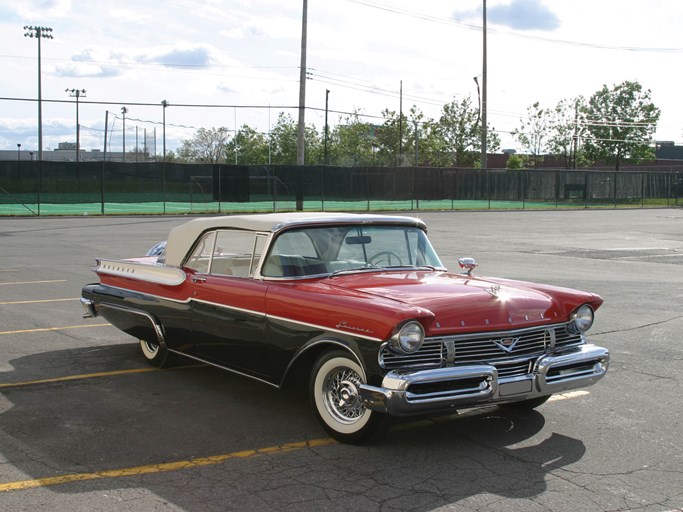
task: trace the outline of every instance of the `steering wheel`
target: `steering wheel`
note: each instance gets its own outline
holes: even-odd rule
[[[386,262],[386,266],[403,265],[401,258],[395,253],[390,251],[381,251],[369,258],[368,263],[375,266],[383,266],[379,263]],[[395,264],[393,260],[396,260]]]

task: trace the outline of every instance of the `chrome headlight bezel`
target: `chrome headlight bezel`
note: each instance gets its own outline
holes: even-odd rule
[[[570,321],[567,326],[569,331],[576,334],[583,334],[589,330],[592,326],[594,321],[594,310],[590,305],[584,304],[575,310],[570,317]]]
[[[418,321],[409,321],[402,325],[397,331],[389,340],[389,346],[392,351],[399,354],[411,354],[417,352],[422,346],[425,336],[424,328]]]

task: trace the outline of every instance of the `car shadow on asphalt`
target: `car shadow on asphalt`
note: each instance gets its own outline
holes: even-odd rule
[[[122,344],[34,354],[9,361],[14,370],[0,374],[0,381],[17,383],[71,375],[92,375],[85,378],[0,388],[0,455],[13,467],[32,478],[136,467],[279,446],[294,442],[326,438],[314,418],[305,393],[298,389],[282,391],[249,379],[203,365],[181,366],[166,370],[151,370],[138,354],[138,344]],[[483,494],[520,498],[537,496],[546,490],[549,475],[580,460],[587,451],[582,441],[547,429],[542,410],[521,413],[493,407],[478,411],[430,419],[396,422],[390,431],[370,445],[356,446],[333,444],[212,465],[213,478],[225,485],[202,486],[206,470],[184,470],[183,486],[197,486],[191,495],[171,483],[176,479],[157,475],[105,479],[54,486],[54,492],[77,493],[86,490],[144,487],[185,510],[200,510],[201,494],[241,510],[282,510],[282,500],[312,500],[318,509],[341,510],[361,500],[358,510],[428,510]],[[13,481],[11,475],[0,469],[0,483]],[[124,369],[142,369],[140,373],[111,373]]]

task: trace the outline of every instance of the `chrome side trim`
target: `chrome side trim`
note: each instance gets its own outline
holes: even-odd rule
[[[180,304],[188,304],[192,302],[196,302],[256,316],[259,318],[264,318],[287,322],[307,327],[321,330],[325,332],[333,332],[353,337],[354,338],[360,338],[378,342],[383,341],[381,338],[363,335],[355,332],[346,331],[327,326],[319,325],[273,315],[258,311],[241,308],[213,302],[190,298],[183,300],[174,299],[162,296],[135,291],[137,293],[144,296],[172,302]],[[118,289],[127,292],[131,292],[128,289],[109,285],[103,285],[113,289]]]
[[[144,311],[103,302],[99,303],[101,308],[107,308],[116,310],[145,317],[149,320],[153,327],[159,343],[161,346],[166,347],[166,343],[162,325],[158,322],[154,316]]]
[[[290,370],[299,359],[300,357],[311,349],[320,345],[334,345],[350,353],[363,371],[365,373],[364,365],[356,353],[348,346],[335,340],[325,339],[321,339],[304,347],[298,352],[293,357],[288,364],[283,374],[279,387],[281,387],[288,375]]]
[[[279,389],[280,386],[271,382],[255,376],[240,371],[229,367],[218,364],[213,362],[184,352],[180,352],[173,349],[168,348],[168,351],[181,356],[227,371],[242,376],[255,380]]]
[[[103,274],[122,277],[164,285],[177,286],[181,284],[185,281],[186,275],[181,269],[157,265],[153,265],[138,263],[122,260],[117,260],[97,259],[98,264],[94,271],[99,274]]]

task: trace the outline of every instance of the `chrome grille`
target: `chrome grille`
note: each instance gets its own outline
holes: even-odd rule
[[[450,366],[456,364],[492,364],[497,367],[500,377],[524,375],[530,372],[535,359],[553,349],[553,342],[555,351],[582,344],[584,340],[580,334],[571,334],[565,324],[550,325],[516,330],[460,335],[451,335],[427,338],[420,349],[412,354],[395,354],[386,345],[381,351],[379,357],[380,365],[386,369]],[[506,350],[500,346],[507,343],[513,348]]]

